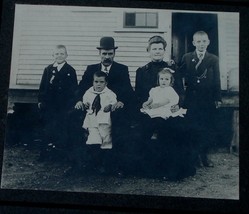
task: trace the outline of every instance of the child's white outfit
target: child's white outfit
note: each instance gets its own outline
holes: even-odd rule
[[[163,87],[163,88],[159,86],[153,88],[152,88],[149,93],[149,99],[150,97],[153,101],[153,103],[165,103],[168,99],[169,101],[169,103],[160,107],[152,109],[143,109],[143,107],[140,111],[147,114],[152,118],[159,117],[163,117],[161,118],[166,119],[170,117],[170,116],[174,117],[179,116],[183,117],[183,114],[186,114],[186,111],[188,110],[180,108],[177,112],[172,113],[171,111],[171,107],[179,103],[179,96],[171,86],[165,87]]]
[[[108,88],[106,86],[103,91],[99,92],[94,91],[94,87],[90,87],[86,92],[83,97],[83,102],[84,104],[89,103],[90,105],[88,110],[87,111],[85,119],[83,123],[83,128],[88,130],[89,131],[89,135],[86,144],[101,144],[101,148],[104,149],[112,149],[111,125],[111,123],[110,112],[103,112],[104,108],[110,104],[112,105],[116,103],[117,101],[116,94]],[[97,114],[92,110],[92,105],[95,98],[99,93],[100,97],[100,103],[101,107]]]

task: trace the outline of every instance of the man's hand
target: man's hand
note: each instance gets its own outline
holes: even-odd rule
[[[117,109],[125,107],[124,106],[124,104],[120,101],[116,102],[113,106],[112,104],[112,108],[111,111],[115,111]]]
[[[171,112],[174,113],[178,111],[180,109],[178,104],[177,104],[173,106],[171,106]]]
[[[83,111],[85,108],[85,110],[89,109],[90,105],[90,103],[88,102],[84,104],[83,105]]]
[[[112,105],[110,104],[108,105],[106,107],[105,106],[103,111],[106,112],[110,112],[112,109]]]
[[[78,109],[84,110],[84,106],[82,101],[78,101],[75,106],[75,109],[77,109],[80,110]]]
[[[215,101],[215,106],[216,108],[220,108],[222,103],[221,101]]]
[[[40,102],[37,104],[39,109],[41,109],[42,105],[42,103]]]
[[[142,106],[144,110],[145,109],[149,109],[150,107],[150,102],[146,101],[147,102],[144,102]]]
[[[148,107],[151,109],[155,109],[160,107],[161,105],[158,103],[153,103]]]

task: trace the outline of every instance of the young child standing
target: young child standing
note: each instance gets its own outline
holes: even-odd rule
[[[68,55],[66,47],[63,45],[56,45],[53,51],[54,63],[47,66],[44,70],[41,81],[39,89],[38,100],[38,108],[41,110],[44,123],[44,139],[46,147],[41,153],[41,159],[46,158],[47,154],[46,151],[48,146],[54,150],[59,151],[64,151],[68,145],[68,113],[74,105],[74,93],[77,88],[77,78],[75,69],[65,61]]]
[[[112,158],[112,151],[111,153],[112,145],[112,129],[111,112],[113,109],[113,107],[117,102],[116,94],[107,87],[107,79],[108,77],[106,73],[102,71],[98,71],[94,73],[93,80],[93,86],[88,89],[85,93],[83,97],[83,104],[84,108],[87,112],[83,124],[83,128],[88,131],[89,134],[86,143],[87,156],[90,160],[90,163],[88,161],[88,166],[90,165],[91,170],[97,170],[101,173],[106,173],[109,169],[109,173],[114,165],[111,160]]]
[[[181,116],[186,113],[186,110],[182,109],[182,108],[174,113],[173,114],[171,110],[172,106],[177,105],[179,101],[179,97],[175,90],[173,89],[174,79],[173,75],[174,71],[169,68],[165,68],[158,72],[158,85],[157,87],[153,87],[149,92],[149,97],[147,101],[143,103],[143,107],[140,111],[148,114],[151,118],[160,117],[166,119],[172,116],[172,117]]]
[[[111,121],[110,112],[113,106],[117,101],[115,93],[110,90],[107,86],[107,73],[99,71],[94,74],[93,81],[93,86],[89,88],[83,96],[83,100],[84,108],[88,110],[83,124],[83,128],[88,130],[89,134],[86,144],[100,144],[101,149],[112,149],[111,125]]]

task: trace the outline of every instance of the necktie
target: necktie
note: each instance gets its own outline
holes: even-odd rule
[[[106,66],[104,69],[104,71],[108,76],[108,70]]]
[[[201,52],[198,56],[199,60],[195,67],[196,69],[197,70],[203,59],[203,54]]]
[[[97,94],[92,104],[92,109],[94,113],[95,111],[95,115],[97,115],[97,114],[101,108],[100,99],[100,94]]]

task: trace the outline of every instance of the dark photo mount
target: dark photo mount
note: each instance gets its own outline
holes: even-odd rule
[[[156,196],[134,195],[74,192],[59,192],[55,191],[0,189],[0,205],[3,209],[3,213],[26,213],[30,211],[32,213],[45,213],[51,211],[62,213],[94,212],[99,213],[149,213],[166,212],[173,213],[177,211],[181,213],[247,213],[249,210],[249,206],[248,202],[249,198],[249,174],[248,169],[249,159],[248,155],[249,151],[247,128],[248,115],[247,110],[248,88],[248,72],[249,62],[248,58],[249,42],[248,37],[249,9],[247,0],[223,0],[204,1],[197,3],[193,1],[147,1],[131,0],[123,1],[119,0],[107,1],[95,1],[87,0],[83,1],[49,0],[44,1],[38,0],[3,0],[2,5],[2,13],[0,49],[1,72],[0,85],[0,114],[1,119],[0,126],[0,150],[1,163],[3,159],[6,124],[5,120],[7,115],[6,111],[8,103],[8,91],[10,78],[13,34],[14,24],[15,4],[51,5],[72,6],[111,7],[139,8],[177,10],[240,12],[240,33],[239,84],[240,137],[240,149],[239,153],[240,163],[240,196],[239,200],[193,198]],[[189,21],[192,17],[179,17],[176,13],[174,21],[176,26],[178,21],[184,18]],[[218,53],[217,46],[211,46],[213,53]],[[204,21],[208,20],[211,22],[216,18],[207,16]],[[175,35],[179,36],[184,32],[175,30]],[[182,45],[187,51],[190,48],[187,43]],[[183,52],[183,50],[178,50],[172,49],[173,53],[178,51]],[[179,58],[179,55],[175,55],[176,62]],[[218,32],[214,32],[213,39]]]

